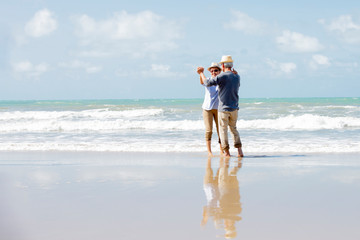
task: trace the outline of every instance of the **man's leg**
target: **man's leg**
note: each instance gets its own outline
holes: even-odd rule
[[[238,149],[238,157],[243,157],[242,147],[242,143],[241,142],[239,133],[238,133],[236,125],[238,116],[238,110],[237,110],[230,112],[230,116],[229,123],[230,131],[234,140],[234,147]]]
[[[220,137],[222,148],[225,153],[225,156],[230,156],[228,138],[228,133],[227,135],[228,127],[229,118],[227,112],[218,112],[218,116],[219,128]]]

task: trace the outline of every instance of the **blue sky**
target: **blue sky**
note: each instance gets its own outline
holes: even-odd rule
[[[203,98],[203,90],[195,70],[197,66],[209,66],[211,62],[220,61],[222,55],[233,55],[235,69],[241,74],[240,97],[360,97],[360,1],[255,1],[227,1],[225,5],[219,1],[82,1],[8,0],[0,2],[0,100],[50,99],[86,99]]]

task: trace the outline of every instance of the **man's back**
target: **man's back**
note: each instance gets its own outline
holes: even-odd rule
[[[222,73],[216,77],[215,78],[214,80],[219,87],[219,104],[218,111],[222,112],[227,111],[232,111],[237,110],[239,109],[238,104],[239,96],[238,98],[238,93],[240,85],[240,76],[237,74],[232,73],[231,71],[227,71]]]

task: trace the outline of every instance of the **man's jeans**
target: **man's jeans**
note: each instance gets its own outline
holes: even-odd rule
[[[219,126],[220,138],[223,151],[224,150],[228,150],[229,148],[228,133],[228,125],[230,129],[230,131],[234,140],[234,147],[237,148],[242,147],[242,145],[239,134],[237,130],[236,126],[238,115],[238,110],[235,110],[231,112],[218,112],[218,118]]]

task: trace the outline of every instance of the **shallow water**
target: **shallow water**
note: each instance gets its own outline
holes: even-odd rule
[[[223,239],[227,238],[244,239],[359,239],[358,222],[360,215],[360,156],[355,154],[341,155],[297,155],[289,154],[259,155],[255,154],[244,158],[240,161],[235,157],[226,162],[217,157],[210,159],[200,153],[174,154],[141,154],[46,152],[0,153],[0,190],[2,194],[0,202],[0,239],[44,240],[51,239],[88,239]]]

